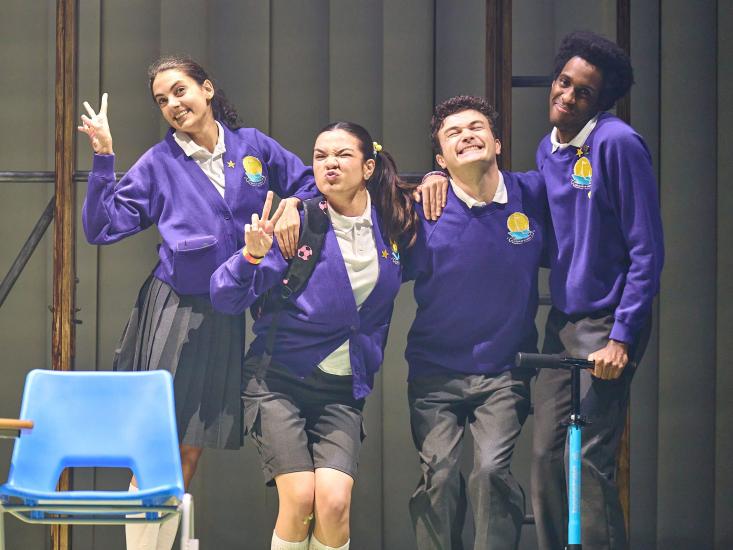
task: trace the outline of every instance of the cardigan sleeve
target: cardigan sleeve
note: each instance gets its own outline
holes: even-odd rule
[[[628,251],[629,265],[620,301],[615,311],[615,322],[609,338],[628,343],[633,342],[637,332],[649,314],[653,298],[658,293],[664,257],[663,235],[657,187],[649,153],[641,137],[634,133],[628,133],[608,142],[605,168],[608,172],[608,181],[615,182],[616,186],[611,191]]]
[[[212,274],[210,282],[210,296],[214,308],[224,313],[231,314],[238,314],[242,313],[270,289],[282,282],[282,278],[289,265],[283,257],[275,239],[272,247],[259,264],[252,264],[245,259],[242,250],[238,251],[223,264]]]
[[[87,241],[92,244],[110,244],[139,232],[152,225],[150,190],[152,179],[147,170],[145,161],[141,158],[117,183],[114,172],[115,155],[100,155],[94,154],[93,166],[88,179],[88,188],[82,211],[82,222]]]

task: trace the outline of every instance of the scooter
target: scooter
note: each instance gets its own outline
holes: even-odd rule
[[[568,424],[568,448],[569,452],[568,467],[568,540],[567,550],[581,550],[581,455],[582,427],[587,424],[587,420],[580,415],[580,369],[590,369],[594,368],[594,362],[583,359],[562,356],[525,353],[519,352],[516,356],[515,363],[517,367],[538,369],[543,368],[571,370],[571,410]]]

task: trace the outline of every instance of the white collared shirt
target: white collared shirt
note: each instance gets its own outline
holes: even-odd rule
[[[357,307],[359,309],[375,287],[379,275],[378,254],[374,237],[372,225],[370,196],[367,192],[367,202],[365,210],[361,215],[353,217],[345,216],[338,213],[332,208],[328,210],[332,225],[342,254]],[[328,373],[338,375],[347,375],[352,374],[349,351],[349,341],[347,340],[320,363],[319,368]]]
[[[479,201],[472,197],[467,193],[451,179],[449,178],[451,186],[456,196],[470,208],[477,207],[483,207],[488,204],[484,201]],[[508,201],[508,195],[502,172],[499,170],[499,179],[495,193],[492,202],[500,204],[506,204]]]
[[[197,144],[189,135],[184,132],[178,131],[174,132],[173,136],[176,142],[181,148],[187,156],[193,159],[212,183],[221,196],[224,197],[225,187],[225,181],[223,161],[223,156],[226,151],[224,140],[224,132],[220,123],[216,121],[218,132],[218,138],[213,152],[211,153],[205,148]]]
[[[569,142],[564,144],[559,142],[557,136],[557,129],[555,126],[552,130],[550,136],[552,147],[552,153],[556,152],[559,149],[564,149],[571,146],[576,147],[582,147],[590,134],[596,126],[598,119],[600,113],[586,123],[582,130]]]

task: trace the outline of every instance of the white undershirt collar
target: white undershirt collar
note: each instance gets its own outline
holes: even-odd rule
[[[466,204],[469,208],[486,206],[488,203],[484,201],[479,201],[472,197],[467,193],[451,179],[449,178],[451,186],[457,198]],[[501,204],[506,204],[508,201],[508,195],[502,172],[499,170],[499,179],[494,196],[491,202]]]
[[[178,131],[174,131],[174,139],[188,157],[192,157],[196,160],[204,160],[215,159],[223,155],[226,151],[224,139],[224,132],[220,123],[215,121],[218,131],[218,138],[213,152],[210,152],[205,148],[196,143],[191,136],[184,132]]]
[[[225,178],[223,162],[223,156],[226,151],[223,127],[216,121],[218,132],[217,142],[213,152],[210,152],[205,148],[197,144],[189,135],[184,132],[176,131],[173,135],[176,142],[181,148],[186,156],[194,160],[211,182],[219,194],[223,197],[225,196]]]
[[[552,153],[553,153],[560,149],[564,149],[571,146],[576,147],[582,147],[590,134],[595,127],[598,121],[599,113],[587,122],[581,131],[568,143],[560,143],[557,137],[557,129],[555,126],[552,130],[550,136],[552,147]]]
[[[367,197],[366,206],[364,212],[357,216],[346,216],[336,212],[334,208],[329,208],[328,210],[334,230],[346,233],[350,232],[356,227],[372,226],[371,211],[371,202],[369,193],[367,192]]]

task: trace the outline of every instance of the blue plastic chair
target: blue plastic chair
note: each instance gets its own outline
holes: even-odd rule
[[[5,511],[26,522],[52,524],[117,524],[166,521],[178,514],[182,515],[181,550],[191,550],[199,547],[193,536],[193,499],[184,490],[174,409],[172,376],[166,371],[125,373],[111,372],[61,372],[34,370],[27,375],[20,417],[34,422],[33,430],[22,429],[14,447],[7,484],[0,485],[0,550],[4,550],[3,518]],[[57,491],[56,486],[62,471],[69,467],[106,467],[129,468],[136,478],[140,492],[116,491]]]

